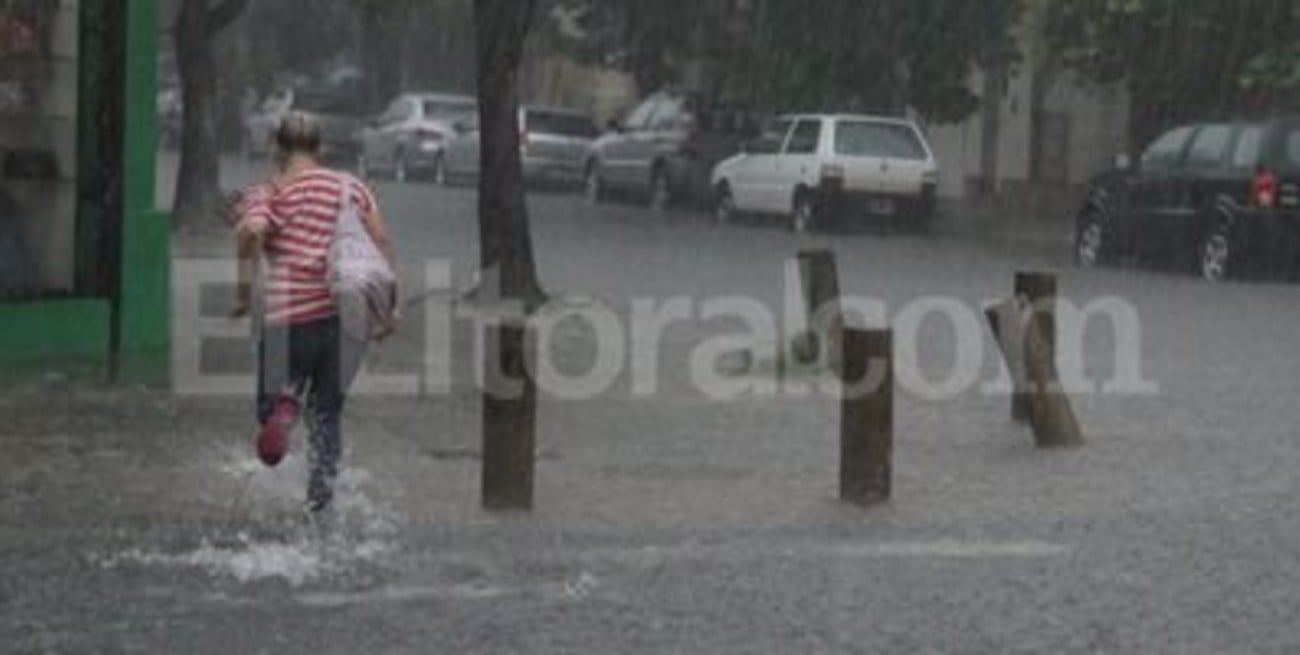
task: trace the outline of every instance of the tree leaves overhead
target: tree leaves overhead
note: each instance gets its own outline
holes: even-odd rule
[[[1011,27],[1020,15],[1020,0],[701,0],[551,0],[551,35],[585,60],[619,67],[633,74],[643,92],[665,82],[681,82],[691,65],[699,67],[696,81],[705,91],[778,109],[859,110],[898,114],[910,107],[935,120],[956,122],[975,110],[979,101],[970,89],[970,76],[977,64],[1011,65],[1017,58]]]
[[[1135,108],[1135,137],[1140,143],[1167,125],[1211,115],[1286,104],[1287,92],[1300,89],[1300,4],[1292,0],[1034,0],[1044,14],[1043,24],[1048,47],[1060,54],[1065,64],[1095,82],[1126,82]]]

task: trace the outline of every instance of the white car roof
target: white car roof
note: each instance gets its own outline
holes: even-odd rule
[[[407,93],[405,97],[424,102],[468,103],[477,103],[476,98],[470,95],[443,93]]]
[[[847,114],[843,113],[833,114],[823,114],[801,113],[799,114],[790,114],[780,115],[780,119],[798,120],[802,119],[809,120],[817,119],[837,121],[860,121],[909,126],[915,127],[915,122],[906,118],[861,114]]]

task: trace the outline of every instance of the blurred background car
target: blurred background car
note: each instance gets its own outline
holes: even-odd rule
[[[398,181],[405,181],[416,175],[432,173],[442,160],[445,145],[454,133],[454,124],[477,112],[477,99],[467,95],[434,93],[407,93],[396,98],[381,115],[368,122],[358,135],[357,166],[363,177],[385,172]]]
[[[526,106],[519,110],[519,125],[521,140],[521,153],[525,179],[528,183],[576,183],[582,179],[583,167],[591,145],[600,134],[592,118],[579,111],[554,107]],[[449,179],[475,177],[480,173],[480,135],[477,116],[469,116],[453,124],[454,134],[446,144],[444,156],[434,163],[434,180],[441,184],[447,183]]]
[[[160,83],[156,101],[156,107],[158,118],[159,141],[161,146],[167,149],[176,149],[180,143],[183,117],[183,106],[181,92],[179,87]]]
[[[320,124],[322,133],[322,159],[332,164],[353,163],[357,157],[356,133],[363,121],[354,95],[332,88],[311,86],[283,88],[271,94],[245,121],[245,152],[252,157],[266,156],[274,151],[274,134],[284,116],[291,111],[301,111],[311,116]]]
[[[611,122],[609,132],[593,143],[584,168],[585,192],[589,201],[598,203],[609,192],[632,192],[644,197],[652,208],[662,209],[677,201],[707,202],[712,199],[710,176],[715,164],[738,151],[741,143],[756,133],[759,122],[757,114],[741,108],[709,105],[694,94],[662,91],[648,97],[621,120]]]
[[[872,220],[893,224],[910,232],[927,233],[935,210],[938,165],[920,129],[910,120],[858,115],[805,114],[779,117],[768,124],[758,138],[746,143],[741,153],[720,163],[711,176],[715,194],[715,219],[724,223],[738,212],[789,216],[791,229],[802,233],[818,222],[833,220]]]

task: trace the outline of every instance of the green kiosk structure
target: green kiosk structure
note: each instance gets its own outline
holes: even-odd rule
[[[0,0],[0,384],[56,371],[85,379],[160,386],[167,383],[170,319],[170,219],[155,207],[156,78],[158,33],[155,0]]]

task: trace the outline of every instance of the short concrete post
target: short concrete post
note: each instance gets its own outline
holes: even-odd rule
[[[528,510],[532,509],[535,471],[536,385],[530,360],[534,349],[529,346],[529,330],[523,325],[496,324],[488,328],[484,351],[484,385],[482,402],[483,453],[481,486],[482,506],[489,510]]]
[[[829,250],[800,251],[798,259],[807,314],[807,327],[816,347],[795,349],[813,352],[796,353],[801,355],[817,353],[806,358],[811,363],[818,355],[831,370],[837,370],[841,349],[841,336],[843,329],[843,318],[840,308],[840,288],[837,264],[833,252]]]
[[[1021,300],[1033,308],[1033,320],[1040,326],[1041,334],[1048,349],[1048,356],[1054,363],[1056,355],[1056,328],[1055,305],[1057,297],[1057,279],[1053,274],[1030,272],[1018,272],[1015,276],[1013,297]],[[1013,395],[1011,412],[1013,420],[1024,423],[1030,421],[1032,409],[1028,390],[1018,388]],[[1016,381],[1023,384],[1023,377]]]
[[[1044,326],[1041,321],[1030,319],[1027,324],[1024,352],[1025,366],[1031,386],[1030,411],[1030,421],[1037,446],[1041,448],[1071,448],[1083,445],[1084,441],[1080,426],[1065,391],[1061,386],[1055,360],[1055,353],[1044,333]]]
[[[1044,337],[1042,322],[1034,319],[1034,309],[1021,298],[1005,301],[986,310],[986,315],[1017,385],[1026,395],[1028,421],[1032,426],[1037,446],[1041,448],[1075,447],[1083,444],[1082,432],[1065,391],[1061,386],[1053,352]]]
[[[892,335],[890,331],[875,331],[848,329],[842,335],[843,355],[839,371],[843,388],[841,421],[840,498],[846,502],[865,506],[887,501],[892,495],[892,463],[894,418],[893,414],[894,384]]]

